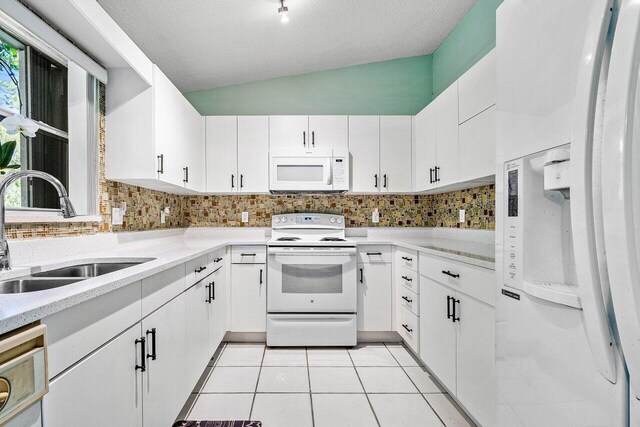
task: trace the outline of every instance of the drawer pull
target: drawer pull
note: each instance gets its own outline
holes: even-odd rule
[[[443,274],[447,275],[454,278],[459,278],[460,276],[459,274],[455,274],[448,271],[443,270],[442,273]]]
[[[407,257],[403,256],[402,259],[408,261],[408,262],[412,262],[412,258],[411,257]]]
[[[255,257],[256,255],[256,253],[242,253],[240,254],[242,257],[246,256],[250,256]]]
[[[207,267],[206,266],[202,266],[194,270],[196,274],[198,274],[207,269]]]
[[[401,276],[402,278],[403,279],[409,282],[412,282],[412,278],[410,278],[407,276]]]
[[[370,256],[382,256],[382,253],[380,252],[367,252],[367,255]]]
[[[407,324],[402,324],[402,327],[410,333],[414,330],[410,328],[409,328]]]
[[[214,262],[217,263],[223,260],[223,258],[221,257],[217,258],[216,259],[215,257]]]
[[[413,303],[411,302],[414,301],[406,296],[402,296],[402,300],[403,299],[409,303]]]
[[[141,337],[140,339],[136,339],[135,341],[135,345],[141,344],[140,353],[140,357],[141,363],[140,365],[136,364],[135,369],[136,370],[140,369],[142,373],[146,371],[146,354],[145,337]]]

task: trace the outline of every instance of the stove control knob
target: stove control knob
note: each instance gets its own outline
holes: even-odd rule
[[[344,220],[340,217],[338,217],[337,222],[339,224],[341,224],[343,221]]]
[[[336,221],[337,220],[333,217],[331,217],[330,220],[331,223],[335,223]]]
[[[284,224],[285,223],[287,222],[287,218],[283,216],[281,220]]]
[[[281,221],[279,217],[276,217],[275,219],[275,223],[280,223],[280,221]]]

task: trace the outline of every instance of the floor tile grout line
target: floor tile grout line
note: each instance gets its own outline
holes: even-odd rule
[[[313,399],[311,387],[310,370],[308,358],[308,347],[305,347],[305,356],[307,371],[308,379],[309,393],[310,405],[311,413],[312,427],[315,427],[315,421],[313,403]]]
[[[442,424],[442,425],[446,427],[446,424],[440,415],[422,393],[421,393],[419,389],[413,380],[406,371],[405,368],[393,354],[389,349],[386,343],[385,342],[385,346],[387,349],[398,363],[400,367],[405,374],[409,379],[414,386],[418,391],[427,404],[431,409]],[[404,349],[404,345],[402,345],[403,349]]]
[[[253,411],[259,383],[262,370],[262,367],[267,348],[266,343],[263,348],[263,353],[260,364],[260,368],[258,373],[258,377],[256,383],[255,389],[253,395],[252,403],[251,404],[249,416],[250,421],[253,414]]]
[[[376,412],[369,398],[369,396],[360,377],[356,366],[351,356],[351,352],[347,348],[347,352],[351,361],[354,370],[363,390],[368,403],[378,426],[381,427],[381,423],[378,419]]]

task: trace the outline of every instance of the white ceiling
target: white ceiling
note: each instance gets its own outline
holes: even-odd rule
[[[432,53],[474,4],[477,0],[286,0],[285,5],[289,7],[290,23],[281,24],[278,14],[279,0],[97,0],[102,6],[140,47],[183,92],[206,89],[373,62]]]

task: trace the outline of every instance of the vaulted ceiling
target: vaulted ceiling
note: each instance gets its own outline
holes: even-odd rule
[[[373,62],[432,53],[474,4],[477,0],[284,0],[289,10],[290,23],[281,24],[277,11],[280,0],[97,0],[102,6],[140,47],[169,77],[183,91],[206,89]]]

